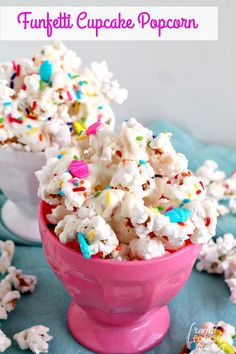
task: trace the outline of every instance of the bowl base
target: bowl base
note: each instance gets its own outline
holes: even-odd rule
[[[109,354],[132,354],[143,353],[159,344],[165,336],[168,330],[170,321],[169,311],[167,305],[158,310],[156,310],[144,317],[144,319],[126,326],[111,326],[96,322],[91,319],[82,308],[80,308],[74,301],[69,305],[68,318],[68,327],[74,337],[80,344],[96,353]]]
[[[21,238],[27,241],[39,243],[41,239],[39,231],[38,221],[37,217],[28,216],[24,213],[11,201],[7,200],[2,208],[2,220],[4,224],[12,233]]]

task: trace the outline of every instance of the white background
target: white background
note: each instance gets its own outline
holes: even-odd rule
[[[68,0],[54,1],[36,0],[32,1],[24,0],[0,0],[0,6],[20,5],[25,6],[34,4],[36,6],[77,6],[81,5],[128,6],[219,6],[219,40],[210,42],[193,41],[177,42],[83,42],[67,42],[69,47],[76,50],[82,58],[84,65],[94,60],[107,60],[110,68],[123,86],[129,89],[129,97],[126,103],[121,106],[114,106],[118,122],[130,116],[134,116],[147,123],[155,120],[164,118],[175,122],[200,139],[211,142],[219,142],[223,144],[236,147],[236,0],[164,0],[160,1],[130,0],[102,0],[98,1],[87,0],[83,2]],[[0,62],[10,60],[15,57],[31,56],[35,49],[45,42],[19,42],[0,42]]]

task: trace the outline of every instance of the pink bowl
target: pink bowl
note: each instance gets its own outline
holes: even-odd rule
[[[52,207],[41,201],[39,209],[39,223],[43,246],[48,262],[73,298],[68,313],[68,326],[75,339],[83,345],[96,353],[111,353],[116,354],[143,353],[160,343],[166,334],[168,329],[170,320],[167,305],[170,301],[181,289],[185,285],[201,247],[200,245],[189,244],[180,250],[161,258],[145,261],[124,262],[98,259],[87,259],[77,252],[62,244],[48,227],[46,217]]]

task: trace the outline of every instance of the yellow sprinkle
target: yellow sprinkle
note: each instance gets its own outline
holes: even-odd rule
[[[61,188],[63,184],[63,183],[62,179],[59,183],[59,187]]]
[[[217,346],[223,351],[228,354],[234,354],[235,352],[234,348],[226,341],[220,336],[215,336],[214,339]]]
[[[88,138],[89,137],[85,134],[86,135],[82,135],[76,138],[78,142],[79,141],[84,140]]]
[[[112,200],[111,196],[111,192],[109,191],[107,192],[106,193],[106,203],[108,206],[111,205]]]
[[[192,193],[188,193],[188,197],[191,199],[193,196],[193,194]]]
[[[90,242],[94,240],[92,239],[94,239],[96,234],[95,233],[94,229],[91,229],[88,236],[88,239]]]
[[[158,210],[152,207],[148,208],[155,213],[158,214],[160,212]]]
[[[196,189],[199,189],[200,185],[195,183],[194,186]]]
[[[25,121],[27,117],[25,116],[23,116],[22,119],[23,123]]]
[[[80,132],[85,130],[84,126],[80,123],[76,121],[74,123],[73,121],[73,126],[76,133],[78,134],[82,133]]]
[[[96,96],[96,93],[94,92],[86,92],[86,95],[91,97]]]
[[[64,155],[67,154],[68,154],[68,150],[62,150],[60,153]]]
[[[36,133],[37,131],[38,133],[38,127],[33,127],[35,128],[31,128],[27,133],[27,135],[31,135]]]

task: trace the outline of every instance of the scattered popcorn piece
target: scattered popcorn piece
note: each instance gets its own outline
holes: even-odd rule
[[[0,352],[4,352],[5,350],[11,346],[11,340],[4,334],[2,330],[0,330]]]
[[[36,354],[43,353],[48,353],[48,348],[49,346],[47,342],[49,342],[53,337],[48,334],[49,330],[50,329],[46,327],[41,325],[36,325],[38,326],[34,326],[15,334],[13,338],[15,339],[19,346],[22,350],[29,349],[34,353]]]
[[[21,270],[19,270],[12,266],[8,269],[9,275],[10,275],[13,287],[22,293],[24,293],[28,292],[33,293],[35,289],[37,283],[37,279],[35,276],[31,275],[24,275]]]
[[[230,300],[234,303],[236,303],[236,240],[232,234],[228,233],[221,237],[217,237],[216,241],[210,240],[208,244],[204,245],[200,253],[199,258],[200,261],[197,264],[197,270],[202,271],[206,271],[209,273],[215,273],[219,274],[224,273],[226,282],[230,289],[231,293]]]
[[[233,326],[222,321],[220,321],[216,324],[209,322],[204,323],[201,328],[191,328],[193,332],[191,333],[193,338],[187,342],[180,354],[189,354],[187,353],[196,354],[234,354],[236,350],[233,339],[236,333]]]
[[[0,241],[0,272],[1,274],[5,274],[7,271],[7,270],[11,264],[12,259],[14,255],[15,247],[14,242],[10,240],[6,240],[8,241]]]
[[[16,290],[8,292],[3,298],[2,301],[3,306],[5,307],[7,312],[10,312],[14,310],[16,306],[16,300],[20,299],[21,296],[19,291]]]

